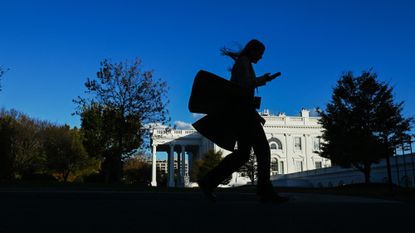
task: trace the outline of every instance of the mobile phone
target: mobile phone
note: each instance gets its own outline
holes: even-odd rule
[[[277,72],[274,74],[270,76],[274,78],[275,78],[281,75],[281,72]]]
[[[268,80],[272,80],[281,75],[281,72],[277,72],[269,76],[271,78]]]

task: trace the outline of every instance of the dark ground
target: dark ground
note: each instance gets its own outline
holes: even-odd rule
[[[183,189],[116,188],[59,186],[53,187],[8,186],[0,187],[0,232],[415,232],[414,221],[415,202],[393,196],[384,197],[369,195],[362,197],[356,190],[343,193],[352,195],[324,194],[317,190],[285,189],[282,195],[291,197],[291,202],[281,204],[259,203],[254,188],[229,189],[218,192],[218,201],[214,203],[206,201],[196,189]]]

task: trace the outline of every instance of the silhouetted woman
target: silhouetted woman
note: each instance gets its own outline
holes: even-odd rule
[[[236,125],[233,129],[236,133],[237,149],[232,153],[228,155],[214,168],[204,177],[198,181],[199,186],[203,192],[209,199],[214,200],[215,196],[212,193],[219,184],[237,170],[249,160],[252,147],[257,158],[258,172],[258,176],[257,193],[262,201],[284,202],[288,199],[278,196],[274,190],[270,181],[270,148],[262,126],[266,121],[257,113],[254,99],[255,89],[260,86],[264,85],[281,74],[279,72],[273,75],[268,73],[260,77],[257,77],[253,68],[252,63],[256,64],[262,57],[266,47],[259,40],[250,40],[240,52],[233,52],[227,49],[221,49],[223,54],[232,58],[235,62],[232,68],[231,75],[231,81],[239,86],[246,93],[249,98],[241,99],[247,103],[239,103],[242,107],[233,113],[235,118],[230,124]]]

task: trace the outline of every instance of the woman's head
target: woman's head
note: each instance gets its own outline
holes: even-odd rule
[[[263,43],[255,39],[253,39],[247,43],[243,49],[239,52],[233,52],[228,49],[225,48],[221,50],[222,54],[225,55],[229,56],[235,60],[239,58],[240,57],[245,56],[249,58],[251,62],[256,63],[261,59],[263,54],[265,50],[265,47]]]
[[[263,43],[255,39],[254,39],[250,41],[249,41],[241,52],[240,56],[246,56],[254,63],[258,62],[262,57],[263,54],[265,50],[265,47]]]

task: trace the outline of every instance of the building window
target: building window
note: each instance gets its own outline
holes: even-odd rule
[[[280,174],[284,174],[284,162],[283,161],[279,161],[280,167]]]
[[[316,152],[319,152],[320,150],[320,137],[315,137],[317,138],[314,138],[313,146],[313,150]]]
[[[271,169],[272,175],[274,175],[278,174],[278,161],[275,157],[271,162]]]
[[[303,161],[296,161],[296,170],[300,172],[304,171],[303,170]]]
[[[316,161],[315,164],[315,168],[318,169],[322,168],[322,162],[320,161]]]
[[[302,147],[301,142],[301,137],[294,137],[294,149],[296,150],[300,150],[302,149],[301,145]]]
[[[272,139],[271,137],[268,141],[270,144],[270,149],[273,150],[282,150],[283,148],[282,149],[282,144],[280,140],[274,137]]]

